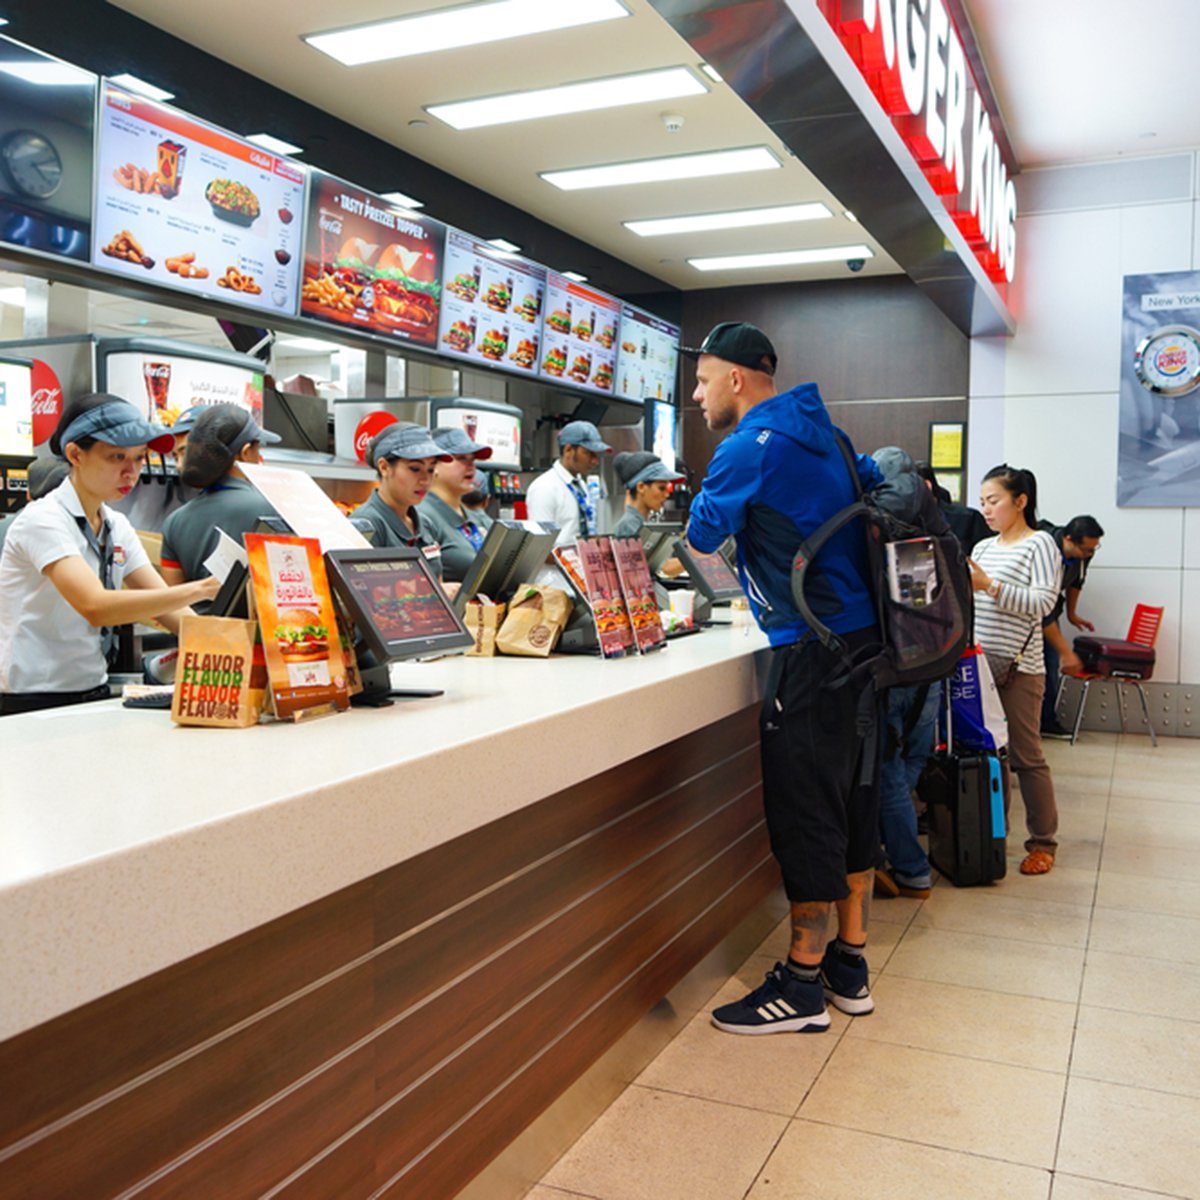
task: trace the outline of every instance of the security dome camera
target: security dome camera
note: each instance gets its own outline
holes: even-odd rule
[[[661,119],[668,133],[674,134],[679,132],[683,127],[685,123],[685,119],[682,115],[675,113],[662,113]]]
[[[852,272],[856,273],[862,271],[865,265],[865,259],[861,258],[847,259],[847,268]]]

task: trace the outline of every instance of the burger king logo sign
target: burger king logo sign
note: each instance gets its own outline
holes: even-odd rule
[[[1135,350],[1134,363],[1135,371],[1142,385],[1149,391],[1168,396],[1180,396],[1200,386],[1200,332],[1187,326],[1170,326],[1142,339]]]

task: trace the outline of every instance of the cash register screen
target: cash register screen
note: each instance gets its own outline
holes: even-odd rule
[[[330,551],[328,556],[334,588],[349,610],[354,621],[375,655],[382,660],[405,658],[469,645],[471,640],[445,593],[433,578],[420,551],[407,548],[374,548],[367,550]]]
[[[720,553],[702,554],[694,550],[682,540],[676,543],[676,553],[692,581],[701,592],[714,602],[731,600],[744,594],[738,577],[730,566],[727,559]]]

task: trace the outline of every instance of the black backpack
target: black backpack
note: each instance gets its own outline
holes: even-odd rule
[[[949,676],[973,638],[973,591],[965,553],[939,516],[936,530],[926,514],[935,508],[923,481],[917,480],[918,491],[904,495],[887,483],[863,494],[855,461],[841,434],[834,435],[854,484],[857,500],[834,514],[802,542],[792,562],[792,590],[795,606],[821,644],[844,658],[849,679],[878,692],[894,686],[922,685]],[[882,640],[851,657],[845,642],[817,617],[804,597],[807,572],[827,541],[849,523],[860,518],[864,525],[869,579]],[[898,576],[898,595],[894,595],[888,561],[906,558],[919,560],[933,587],[902,573]]]

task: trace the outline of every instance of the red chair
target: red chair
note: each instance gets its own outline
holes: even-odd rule
[[[1092,637],[1077,637],[1074,644],[1076,652],[1090,668],[1082,677],[1083,685],[1072,730],[1071,745],[1076,743],[1091,683],[1096,680],[1111,679],[1117,685],[1121,731],[1126,733],[1126,722],[1124,685],[1128,684],[1137,690],[1153,747],[1157,747],[1157,740],[1143,683],[1151,678],[1155,664],[1154,647],[1164,612],[1163,607],[1137,604],[1125,641]],[[1065,677],[1060,683],[1059,699],[1065,682]]]

